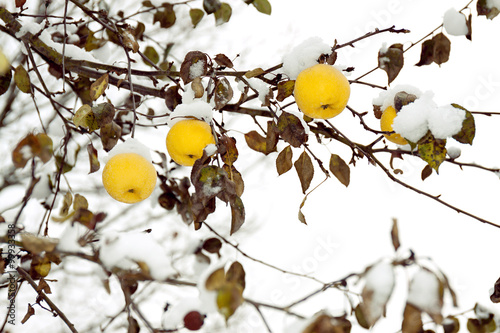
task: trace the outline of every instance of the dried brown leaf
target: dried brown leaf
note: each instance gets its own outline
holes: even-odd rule
[[[298,174],[302,189],[303,193],[305,194],[310,185],[314,175],[314,166],[311,159],[309,155],[304,151],[299,157],[297,161],[293,164]]]
[[[276,166],[278,174],[279,175],[281,175],[287,172],[291,169],[293,165],[292,160],[293,156],[293,152],[290,145],[289,147],[289,145],[283,149],[278,155],[278,156],[276,160]]]

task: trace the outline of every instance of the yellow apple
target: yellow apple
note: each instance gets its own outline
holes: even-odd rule
[[[126,203],[134,203],[139,202],[149,197],[155,188],[157,177],[156,171],[152,163],[140,154],[134,153],[120,153],[110,158],[103,169],[102,180],[104,187],[111,197],[118,201]]]
[[[300,72],[295,82],[294,93],[295,100],[300,110],[306,115],[312,118],[328,119],[336,116],[342,112],[345,108],[349,99],[350,93],[350,86],[349,82],[342,72],[332,66],[325,64],[317,64]]]
[[[166,144],[167,150],[171,158],[178,164],[186,166],[192,166],[196,160],[202,157],[204,148],[210,144],[215,144],[215,139],[212,133],[212,129],[208,123],[204,121],[196,119],[185,119],[175,123],[168,132],[166,139]]]
[[[397,115],[397,111],[394,107],[390,106],[383,111],[380,121],[380,126],[382,131],[393,132],[393,123],[394,119]],[[383,135],[391,142],[401,145],[405,145],[408,143],[401,135],[397,133]]]

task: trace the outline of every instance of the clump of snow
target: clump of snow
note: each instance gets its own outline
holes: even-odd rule
[[[284,73],[290,77],[290,79],[295,79],[301,71],[318,63],[318,59],[321,54],[327,54],[331,52],[331,47],[318,37],[313,37],[304,41],[295,47],[287,54],[283,58],[283,65],[282,69]]]
[[[204,60],[198,60],[198,61],[192,64],[189,68],[189,78],[192,79],[203,76],[204,74],[206,63]]]
[[[163,280],[176,273],[172,267],[167,254],[162,246],[155,240],[151,234],[142,232],[131,232],[129,233],[122,233],[111,235],[106,235],[101,238],[101,245],[99,257],[103,264],[109,269],[115,268],[128,269],[137,269],[137,263],[142,262],[146,264],[152,277],[157,280]]]
[[[405,106],[399,111],[393,122],[393,128],[395,132],[400,134],[405,138],[413,142],[417,142],[421,138],[428,132],[428,119],[430,110],[437,108],[437,107],[430,94],[424,94],[412,103]]]
[[[429,114],[428,121],[429,129],[433,134],[435,138],[441,139],[445,139],[452,136],[460,131],[462,127],[462,124],[465,119],[466,115],[464,110],[456,108],[450,104],[448,105],[441,106],[436,109],[431,110]]]
[[[442,300],[440,294],[440,283],[435,274],[425,269],[420,269],[413,277],[410,286],[407,301],[409,303],[421,310],[429,314],[438,314],[441,312],[442,304]]]
[[[387,53],[389,47],[387,43],[385,42],[383,42],[382,45],[379,50],[380,53],[383,54]]]
[[[208,145],[207,145],[204,149],[208,157],[209,156],[214,155],[217,151],[217,146],[214,144],[210,144]]]
[[[413,86],[409,85],[397,85],[392,88],[384,91],[383,91],[376,97],[372,101],[373,105],[377,105],[381,107],[382,110],[385,110],[387,107],[392,106],[394,107],[394,98],[396,94],[402,91],[406,92],[406,93],[415,95],[418,99],[423,93],[417,88]]]
[[[199,100],[196,100],[191,103],[186,104],[184,103],[178,105],[170,115],[167,121],[168,126],[172,127],[175,123],[181,120],[191,117],[206,121],[209,124],[212,120],[212,115],[213,109],[211,105],[203,101]]]
[[[459,36],[466,35],[469,31],[467,26],[466,19],[465,15],[459,12],[453,8],[449,8],[445,13],[443,19],[443,25],[447,33],[454,36]]]
[[[266,96],[269,92],[269,87],[266,83],[259,79],[255,78],[251,78],[246,80],[252,89],[253,89],[257,92],[259,100],[262,104],[264,104],[266,99]],[[242,92],[245,90],[246,84],[245,82],[239,80],[237,88]]]
[[[452,147],[447,147],[447,152],[448,156],[452,159],[456,159],[456,158],[460,157],[461,153],[461,149],[460,148],[455,146],[450,146]]]
[[[106,163],[111,157],[112,157],[118,154],[125,153],[135,153],[140,155],[147,159],[148,161],[152,161],[151,153],[149,148],[136,139],[132,138],[129,138],[124,142],[116,145],[108,154],[104,159]]]
[[[403,106],[394,119],[393,124],[393,130],[411,142],[417,142],[430,130],[433,135],[436,139],[445,139],[458,133],[461,129],[466,116],[465,111],[450,105],[438,106],[433,99],[433,93],[428,91],[422,94],[418,89],[411,86],[400,85],[383,92],[377,97],[373,99],[373,104],[380,106],[383,111],[390,106],[394,107],[394,98],[398,92],[404,92],[417,96],[417,99],[413,102]]]

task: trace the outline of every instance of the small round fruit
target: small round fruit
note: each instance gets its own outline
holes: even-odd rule
[[[191,311],[185,315],[183,320],[184,322],[184,327],[189,330],[191,331],[195,331],[200,330],[204,323],[205,316],[201,314],[197,311]]]
[[[300,72],[295,82],[294,93],[295,100],[300,110],[306,115],[312,118],[328,119],[336,116],[342,112],[345,108],[349,99],[350,93],[350,85],[348,80],[339,70],[332,66],[325,64],[317,64]]]
[[[382,114],[380,121],[381,130],[383,131],[392,132],[394,128],[392,127],[395,116],[396,117],[397,113],[396,109],[392,106],[388,106]],[[408,143],[401,135],[397,133],[383,135],[391,142],[401,145],[405,145]]]
[[[202,157],[204,148],[210,144],[215,144],[215,140],[210,125],[204,121],[195,119],[185,119],[174,124],[169,131],[166,138],[166,144],[167,150],[171,158],[178,164],[186,166],[192,166],[196,160]]]
[[[111,197],[118,201],[126,203],[137,203],[149,197],[155,188],[157,177],[156,171],[151,162],[141,155],[136,153],[120,153],[110,158],[103,170],[102,179],[104,187]]]

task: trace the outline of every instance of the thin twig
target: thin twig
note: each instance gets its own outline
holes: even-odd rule
[[[38,289],[38,285],[36,283],[31,277],[23,268],[19,267],[18,266],[17,270],[22,277],[27,281],[43,300],[49,305],[52,310],[58,314],[58,315],[64,322],[73,333],[78,333],[78,332],[74,326],[66,316],[52,301],[43,291]]]

